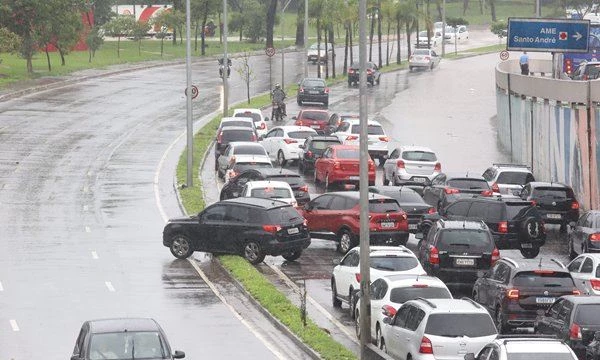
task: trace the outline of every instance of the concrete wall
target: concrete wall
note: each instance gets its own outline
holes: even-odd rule
[[[600,80],[588,81],[561,80],[520,75],[513,72],[518,70],[518,63],[514,61],[506,61],[499,64],[496,69],[498,137],[505,150],[511,151],[513,162],[531,165],[537,180],[562,182],[572,186],[580,203],[587,209],[600,209],[599,168],[596,163],[600,155],[600,147],[597,140],[600,136]],[[552,64],[548,61],[539,65],[544,71]],[[531,63],[533,72],[539,72],[540,68]]]

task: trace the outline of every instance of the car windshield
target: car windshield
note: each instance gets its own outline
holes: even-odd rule
[[[240,145],[241,146],[235,146],[234,150],[234,154],[259,155],[266,155],[266,151],[265,150],[262,146]]]
[[[422,151],[405,151],[402,153],[402,157],[404,160],[415,161],[425,161],[432,162],[437,160],[437,159],[436,155],[432,152]]]
[[[297,139],[305,139],[310,136],[313,135],[315,135],[315,132],[309,131],[292,131],[287,133],[290,138]]]
[[[520,172],[504,171],[500,173],[496,182],[500,184],[521,185],[525,185],[528,181],[528,174],[530,173],[524,172]]]
[[[596,304],[583,304],[578,306],[574,322],[580,325],[595,325],[600,324],[600,303]]]
[[[141,359],[162,359],[166,357],[165,349],[163,347],[163,343],[158,332],[130,332],[108,333],[103,333],[93,334],[90,339],[89,352],[89,360],[120,360]]]
[[[290,206],[283,206],[270,209],[267,212],[269,220],[274,224],[286,224],[302,222],[302,217],[299,213],[294,207]]]
[[[565,188],[538,187],[534,189],[532,195],[537,198],[546,198],[558,200],[565,200],[569,198],[567,189]]]
[[[250,195],[253,197],[265,198],[278,199],[288,199],[292,197],[292,195],[289,189],[285,188],[266,187],[264,188],[260,188],[252,189]]]
[[[443,231],[437,245],[437,248],[442,251],[450,251],[454,252],[463,250],[470,253],[475,252],[492,252],[494,245],[487,231],[471,229],[448,229]]]
[[[325,87],[325,82],[318,80],[306,80],[302,83],[302,87]]]
[[[407,301],[412,300],[419,298],[432,299],[451,299],[452,297],[449,291],[445,288],[438,287],[420,286],[413,286],[411,287],[405,287],[393,288],[390,293],[390,301],[394,303],[401,304]]]
[[[453,188],[470,190],[471,189],[490,189],[488,184],[485,180],[481,179],[451,179],[447,181],[449,186],[453,187]]]
[[[413,55],[430,55],[429,50],[425,49],[418,49],[413,52]]]
[[[419,261],[415,257],[409,256],[400,256],[391,255],[387,256],[370,256],[371,263],[370,264],[371,268],[384,271],[405,271],[410,270],[415,268],[419,265]]]
[[[571,289],[575,287],[573,280],[568,272],[557,272],[550,270],[539,269],[541,270],[527,271],[521,271],[514,277],[513,282],[514,286],[531,287],[545,287],[549,288],[558,287],[564,287]]]
[[[428,319],[425,331],[425,334],[447,337],[478,337],[496,335],[497,331],[491,318],[487,313],[473,313],[469,314],[451,313],[441,313],[437,314],[431,314]]]
[[[368,125],[368,135],[385,135],[383,128],[379,125]],[[359,134],[360,132],[360,125],[356,124],[358,125],[352,125],[351,133],[354,134]]]
[[[248,112],[242,112],[244,113],[239,113],[235,114],[235,117],[245,117],[252,118],[254,122],[262,121],[261,120],[261,115],[256,113]]]
[[[382,198],[378,199],[369,199],[369,213],[384,213],[395,212],[402,211],[396,200],[389,198]]]
[[[332,141],[313,141],[311,144],[311,149],[318,150],[324,150],[331,145],[338,144],[341,142],[334,140],[330,140]]]
[[[237,141],[256,141],[255,135],[253,131],[243,130],[224,130],[221,134],[221,139],[222,143],[227,143]]]
[[[301,115],[302,119],[313,120],[322,121],[326,121],[328,120],[328,116],[327,112],[315,111],[303,111]]]
[[[337,150],[336,151],[336,157],[339,159],[359,159],[359,150],[357,149],[339,149]]]

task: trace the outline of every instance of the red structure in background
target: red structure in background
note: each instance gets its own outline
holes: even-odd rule
[[[83,29],[80,34],[79,40],[75,46],[70,51],[87,51],[88,49],[86,42],[86,38],[94,24],[94,15],[92,10],[81,14],[82,19]],[[47,45],[47,51],[52,52],[58,51],[54,45],[50,44],[51,45]]]

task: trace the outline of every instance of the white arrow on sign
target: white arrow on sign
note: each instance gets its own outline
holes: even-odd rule
[[[582,35],[578,32],[576,32],[576,34],[571,36],[574,38],[575,38],[576,41],[580,40],[582,37]]]

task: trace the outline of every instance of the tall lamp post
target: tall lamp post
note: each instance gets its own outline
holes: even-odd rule
[[[446,21],[445,23],[446,11],[445,7],[446,5],[446,0],[443,0],[442,11],[442,57],[446,56],[445,55],[445,37]]]
[[[307,58],[308,60],[308,0],[305,0],[305,4],[304,25],[304,50],[305,54],[304,59],[304,76],[308,78],[308,63]]]
[[[190,9],[190,0],[186,0],[186,117],[187,129],[186,133],[187,147],[187,164],[186,183],[187,187],[193,186],[193,178],[192,174],[193,162],[193,128],[192,105],[192,92],[191,69],[191,40],[190,36],[191,32]]]
[[[223,70],[222,74],[223,84],[223,117],[228,117],[228,71],[229,69],[228,64],[227,41],[228,32],[227,9],[227,0],[223,0],[223,14],[224,18],[223,25],[223,49],[224,53],[223,58]]]
[[[287,8],[291,1],[292,0],[288,0],[286,4],[282,7],[281,16],[281,34],[282,46],[283,48],[284,34],[284,12],[286,8]],[[285,67],[284,62],[284,52],[282,48],[281,55],[282,56],[281,63],[281,85],[283,89],[284,87],[284,71]]]

